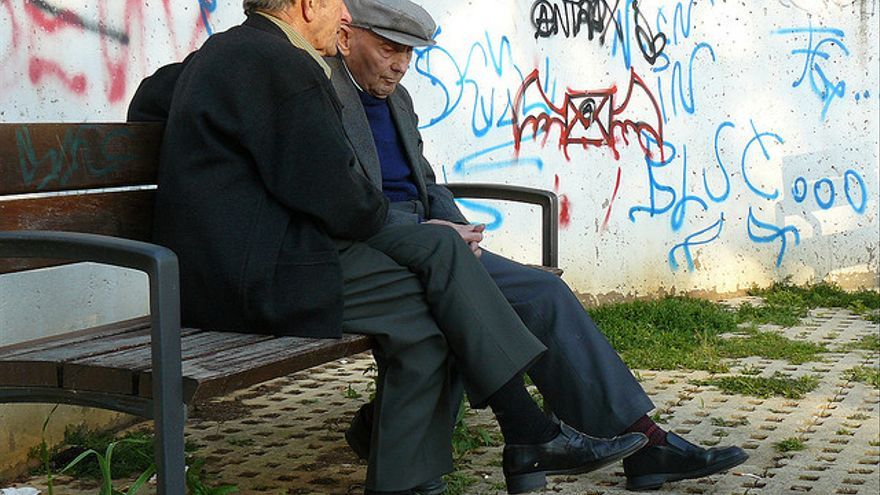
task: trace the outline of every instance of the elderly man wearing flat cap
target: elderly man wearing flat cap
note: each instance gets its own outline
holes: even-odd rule
[[[623,461],[628,488],[635,490],[659,488],[664,482],[705,476],[731,468],[747,460],[747,454],[738,447],[704,449],[660,428],[646,415],[655,407],[564,282],[555,276],[514,262],[479,248],[484,228],[469,224],[454,202],[451,193],[436,182],[432,167],[422,153],[422,142],[411,97],[400,82],[407,70],[414,47],[434,45],[435,22],[424,9],[408,0],[345,0],[352,17],[350,25],[343,24],[339,39],[339,56],[326,59],[332,70],[332,83],[343,104],[342,115],[344,126],[366,175],[391,200],[389,218],[396,224],[442,224],[458,232],[478,256],[482,265],[528,328],[549,350],[527,371],[545,399],[545,404],[565,423],[596,437],[610,437],[627,432],[641,432],[648,436],[649,444]],[[360,410],[346,436],[353,449],[363,457],[370,453],[371,404]],[[504,456],[505,475],[515,470],[516,450],[507,445]]]
[[[246,22],[210,38],[183,62],[164,67],[142,82],[129,107],[129,120],[165,120],[155,211],[155,241],[174,250],[180,260],[182,324],[225,331],[336,338],[344,331],[373,336],[379,373],[372,425],[377,426],[369,437],[366,493],[437,494],[445,488],[440,476],[452,469],[451,442],[452,422],[463,386],[474,405],[492,407],[507,441],[505,472],[511,491],[521,492],[544,486],[546,474],[586,472],[619,460],[648,442],[644,434],[632,433],[609,439],[592,438],[544,415],[525,390],[522,373],[546,350],[543,344],[527,329],[459,234],[445,226],[402,222],[389,212],[389,198],[368,177],[343,130],[341,106],[329,79],[332,70],[320,56],[335,54],[340,23],[350,18],[342,0],[244,0]],[[375,95],[386,95],[380,87],[392,90],[399,79],[364,81]],[[399,177],[399,200],[408,197],[405,177]],[[412,31],[425,21],[405,24],[404,31]],[[419,42],[401,34],[404,43]]]

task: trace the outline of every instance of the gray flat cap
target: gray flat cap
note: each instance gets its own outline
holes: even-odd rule
[[[436,25],[431,15],[420,6],[408,0],[344,0],[352,17],[351,25],[369,30],[380,36],[403,45],[413,47],[434,45],[433,35]]]

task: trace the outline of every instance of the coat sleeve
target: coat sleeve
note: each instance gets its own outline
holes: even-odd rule
[[[266,121],[262,127],[249,132],[248,147],[254,155],[260,176],[270,193],[286,207],[317,218],[331,236],[343,239],[363,239],[377,232],[384,224],[389,203],[382,192],[356,171],[357,162],[343,131],[341,121],[335,109],[335,103],[326,88],[317,85],[291,95],[285,101],[279,102],[277,109]]]

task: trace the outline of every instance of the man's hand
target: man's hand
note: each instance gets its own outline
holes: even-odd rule
[[[485,224],[470,224],[462,225],[443,220],[434,219],[424,222],[424,223],[448,226],[456,231],[468,245],[474,254],[478,257],[482,254],[479,244],[483,238],[483,233],[485,229]]]

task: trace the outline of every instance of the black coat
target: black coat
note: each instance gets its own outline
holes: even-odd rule
[[[157,87],[139,87],[139,98],[156,97],[154,108],[163,108],[162,84],[174,86],[163,140],[154,223],[155,241],[174,250],[180,258],[183,324],[213,329],[284,335],[337,337],[342,333],[342,276],[334,239],[364,239],[381,229],[389,206],[382,192],[354,169],[359,166],[343,131],[338,100],[323,71],[305,52],[294,47],[279,28],[261,16],[251,16],[244,24],[209,38],[185,63],[175,67],[180,77],[167,73],[155,79]],[[149,108],[141,98],[138,108]],[[130,116],[136,117],[146,112],[133,111]]]

